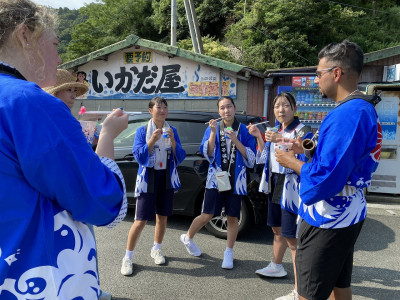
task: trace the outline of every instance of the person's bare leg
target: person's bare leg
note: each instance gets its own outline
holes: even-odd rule
[[[168,217],[167,216],[163,216],[156,214],[156,223],[154,237],[154,242],[161,244],[163,240],[166,230],[167,225],[167,221]]]
[[[146,220],[135,220],[131,227],[129,232],[128,234],[127,245],[126,249],[130,251],[134,250],[134,248],[135,248],[141,233],[147,222]]]
[[[192,223],[189,228],[187,233],[187,237],[190,239],[194,239],[193,238],[198,231],[203,227],[212,219],[213,215],[211,214],[202,213],[202,214],[196,217],[192,222]]]
[[[273,257],[272,261],[276,264],[282,264],[283,258],[284,255],[287,247],[288,247],[287,243],[286,238],[282,237],[281,234],[281,227],[272,227],[272,230],[274,234],[273,247]]]
[[[351,300],[352,298],[352,294],[351,287],[345,288],[340,288],[334,287],[334,288],[330,296],[330,300]]]
[[[228,222],[227,231],[227,247],[232,248],[234,247],[235,242],[237,238],[238,232],[238,218],[236,217],[227,216],[227,224]]]
[[[296,274],[295,259],[296,254],[297,240],[296,238],[286,238],[287,242],[288,245],[291,251],[292,260],[294,273],[295,281],[295,286],[294,290],[297,291],[297,278]]]

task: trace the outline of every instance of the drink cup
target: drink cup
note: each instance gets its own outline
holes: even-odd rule
[[[277,133],[278,131],[278,129],[274,127],[266,127],[268,128],[265,130],[270,131]]]
[[[229,137],[226,133],[228,133],[234,130],[232,129],[234,128],[228,127],[227,126],[224,130],[225,132],[225,138],[228,138],[229,140]]]
[[[88,143],[88,144],[92,145],[96,128],[96,121],[84,121],[80,120],[79,122],[80,122],[82,129],[82,131],[84,134]]]
[[[292,147],[293,143],[287,142],[279,142],[281,143],[276,143],[276,145],[278,148],[279,149],[286,152],[290,151]]]
[[[168,130],[167,132],[168,128],[167,127],[163,127],[162,130],[162,137],[164,138],[168,138],[169,137]]]

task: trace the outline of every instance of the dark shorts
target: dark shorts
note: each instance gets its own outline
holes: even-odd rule
[[[281,208],[281,206],[273,203],[269,199],[268,204],[268,212],[267,225],[271,227],[281,227],[281,236],[288,238],[296,238],[297,226],[297,221],[298,215]]]
[[[312,226],[303,220],[300,226],[295,260],[299,295],[309,300],[324,300],[328,299],[334,287],[341,288],[348,288],[351,284],[351,279],[353,262],[354,246],[363,225],[364,221],[358,223],[349,227],[336,229],[324,229]]]
[[[235,217],[239,218],[241,209],[242,197],[241,195],[232,194],[230,191],[224,192],[220,192],[216,189],[206,189],[205,191],[203,203],[202,208],[202,213],[210,214],[215,215],[220,215],[222,211],[222,207],[225,207],[225,214],[228,216]]]
[[[272,202],[272,198],[274,190],[276,176],[271,176],[272,183],[271,187],[271,191],[268,195],[268,208],[267,225],[271,227],[281,227],[281,236],[288,238],[296,238],[297,226],[297,219],[298,215],[281,208],[281,204],[276,204]]]
[[[166,189],[166,170],[154,170],[154,193],[142,193],[137,199],[136,203],[136,207],[135,220],[145,220],[149,221],[153,220],[156,214],[163,216],[171,216],[173,211],[173,199],[174,189]]]

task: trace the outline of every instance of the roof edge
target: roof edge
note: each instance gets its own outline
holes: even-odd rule
[[[68,69],[75,68],[88,62],[99,58],[107,59],[106,57],[113,52],[134,46],[143,47],[164,52],[170,55],[184,58],[215,67],[223,69],[237,73],[246,68],[241,65],[216,58],[182,49],[175,46],[171,46],[166,44],[143,39],[133,34],[126,37],[126,39],[90,53],[81,57],[60,65],[59,68]]]
[[[380,50],[375,51],[364,54],[364,64],[371,62],[372,62],[390,57],[397,55],[400,55],[400,45],[396,46],[395,46],[388,48],[387,48]]]

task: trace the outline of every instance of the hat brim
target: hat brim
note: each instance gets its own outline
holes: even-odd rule
[[[47,88],[44,88],[45,91],[50,94],[54,96],[57,92],[65,89],[76,88],[77,91],[76,94],[77,97],[82,95],[86,93],[89,89],[90,88],[86,85],[82,83],[76,82],[72,82],[68,83],[65,83],[58,86],[51,87]]]

